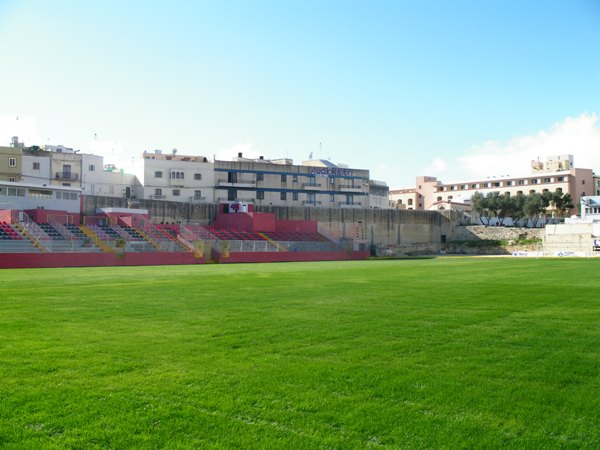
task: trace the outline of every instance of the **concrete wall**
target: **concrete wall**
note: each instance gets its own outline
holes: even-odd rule
[[[380,254],[393,248],[416,244],[432,244],[432,251],[437,251],[444,239],[451,240],[456,230],[460,214],[452,211],[427,211],[355,209],[302,207],[256,206],[254,212],[273,213],[278,220],[318,221],[318,231],[332,240],[353,239],[358,244],[367,245]],[[209,225],[216,216],[217,204],[190,204],[175,202],[148,200],[140,200],[138,207],[148,210],[153,223],[176,223]],[[83,203],[83,212],[87,215],[95,215],[96,208],[105,207],[128,207],[127,199],[106,197],[86,196]]]

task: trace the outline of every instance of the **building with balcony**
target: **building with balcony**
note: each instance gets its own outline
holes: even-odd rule
[[[21,173],[23,165],[22,158],[22,152],[23,144],[18,142],[18,137],[13,137],[10,147],[0,146],[0,181],[18,182],[21,181]]]
[[[283,159],[267,160],[263,158],[253,159],[245,158],[241,153],[232,161],[214,161],[215,183],[215,202],[225,202],[238,200],[259,205],[328,207],[345,208],[369,208],[369,170],[343,168],[326,160],[314,160],[306,161],[301,165],[294,165],[292,159]]]
[[[215,172],[213,163],[203,156],[183,155],[178,155],[175,150],[168,154],[164,154],[159,149],[152,152],[145,152],[140,162],[144,165],[138,170],[141,175],[141,183],[136,190],[137,198],[175,201],[189,203],[210,203],[214,201]]]
[[[435,177],[422,176],[416,177],[416,184],[415,188],[390,190],[390,198],[399,209],[428,210],[440,202],[469,203],[472,196],[475,192],[480,192],[485,195],[492,192],[507,193],[511,195],[538,193],[560,190],[571,195],[575,205],[579,203],[580,199],[595,192],[595,183],[597,179],[594,174],[592,169],[574,168],[572,155],[562,155],[548,158],[546,162],[532,161],[530,175],[517,177],[503,176],[481,179],[475,179],[449,183],[444,183]],[[574,208],[570,213],[575,214],[578,208]]]
[[[81,161],[82,157],[78,150],[59,145],[46,145],[44,150],[51,152],[51,184],[60,186],[81,188]]]

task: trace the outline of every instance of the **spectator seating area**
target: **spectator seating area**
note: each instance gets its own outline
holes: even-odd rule
[[[28,218],[26,230],[21,233],[19,229],[24,228],[4,222],[0,222],[0,240],[29,240],[36,251],[49,252],[65,252],[114,251],[118,248],[128,252],[186,252],[195,251],[198,247],[198,241],[204,241],[202,249],[212,248],[219,252],[334,252],[340,250],[337,245],[316,232],[281,231],[258,232],[239,229],[210,226],[171,224],[154,224],[145,218],[133,223],[137,226],[116,225],[116,220],[101,220],[83,227],[70,223],[36,223]],[[0,247],[0,252],[8,251]]]
[[[0,240],[21,240],[23,239],[21,235],[9,224],[4,221],[0,222]]]

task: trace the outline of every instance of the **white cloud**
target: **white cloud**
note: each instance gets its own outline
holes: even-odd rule
[[[253,144],[249,143],[239,143],[227,148],[223,148],[219,149],[215,156],[216,160],[226,161],[230,161],[234,158],[238,156],[239,153],[242,153],[243,157],[246,158],[256,159],[263,155],[267,159],[266,155],[262,154],[253,148]]]
[[[107,140],[94,140],[90,142],[87,152],[86,153],[102,156],[104,164],[114,164],[118,169],[122,169],[128,173],[134,173],[135,169],[135,162],[140,156],[133,153],[123,142]]]
[[[461,178],[482,178],[490,176],[510,175],[517,176],[530,173],[530,161],[539,159],[544,162],[548,156],[564,155],[569,154],[573,155],[575,167],[600,169],[600,129],[599,116],[595,113],[585,113],[575,117],[568,117],[548,128],[531,135],[518,136],[507,142],[490,141],[475,146],[463,156],[457,158],[455,172]]]
[[[425,174],[427,175],[438,176],[445,172],[447,168],[447,164],[443,159],[439,157],[435,157],[429,166],[425,168]]]
[[[5,147],[9,145],[13,136],[17,136],[20,142],[24,142],[26,146],[34,145],[42,145],[44,141],[40,138],[36,121],[33,117],[27,116],[21,117],[4,115],[0,117],[0,145]]]

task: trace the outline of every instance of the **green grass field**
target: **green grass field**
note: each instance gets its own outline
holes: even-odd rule
[[[344,448],[600,448],[600,299],[598,283],[600,260],[574,259],[547,260],[448,258],[417,260],[115,268],[0,270],[0,447],[5,448]]]

